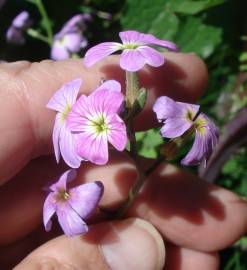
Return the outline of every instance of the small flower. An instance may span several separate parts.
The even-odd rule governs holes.
[[[72,168],[77,168],[80,166],[81,158],[76,154],[75,146],[76,134],[72,134],[67,128],[65,124],[69,113],[72,107],[76,100],[82,82],[81,79],[77,79],[63,85],[53,96],[49,101],[47,105],[48,108],[54,110],[58,112],[56,116],[55,121],[53,132],[53,141],[55,156],[58,163],[60,158],[60,152],[65,162]]]
[[[105,82],[91,94],[88,96],[82,95],[73,106],[71,111],[68,116],[67,126],[71,131],[76,133],[78,137],[76,146],[77,152],[81,158],[88,160],[96,164],[102,165],[108,162],[108,141],[119,151],[123,151],[127,143],[127,138],[126,127],[122,119],[118,115],[118,113],[121,109],[124,101],[124,97],[122,93],[120,84],[117,81],[111,80]]]
[[[67,183],[76,178],[76,171],[72,169],[67,171],[59,178],[58,182],[50,186],[50,192],[45,201],[43,209],[43,220],[46,231],[50,230],[52,226],[51,218],[56,212],[58,219],[58,221],[64,232],[68,236],[73,236],[85,233],[89,230],[84,220],[91,216],[94,213],[101,198],[102,197],[104,188],[101,182],[98,181],[81,185],[70,189],[67,188]]]
[[[51,58],[55,60],[59,60],[68,59],[73,53],[77,53],[83,48],[87,46],[88,42],[86,38],[84,36],[82,32],[86,30],[86,26],[85,21],[89,21],[89,17],[84,14],[78,14],[71,18],[63,27],[61,31],[54,36],[54,38],[51,53]]]
[[[84,63],[88,68],[100,60],[113,53],[119,50],[123,51],[120,57],[120,67],[125,70],[132,72],[138,71],[146,64],[156,67],[163,65],[164,61],[164,55],[151,47],[149,46],[160,46],[168,49],[173,51],[177,51],[177,48],[175,44],[169,41],[161,40],[150,34],[146,34],[140,33],[136,31],[127,31],[123,32],[120,32],[119,36],[123,43],[109,42],[105,42],[97,45],[91,48],[86,52],[85,56]]]
[[[153,110],[156,114],[159,121],[163,121],[164,125],[161,129],[161,133],[162,137],[170,138],[174,138],[178,137],[182,135],[188,130],[192,128],[195,133],[195,139],[192,148],[186,156],[181,162],[184,165],[197,165],[204,160],[206,161],[210,156],[212,152],[218,141],[219,132],[218,129],[210,119],[204,114],[199,112],[200,106],[192,104],[180,102],[176,102],[170,98],[165,96],[161,96],[163,97],[158,98],[153,106]]]
[[[18,15],[16,16],[12,22],[12,23],[7,32],[6,38],[7,36],[7,41],[18,44],[24,44],[25,40],[24,36],[24,32],[30,27],[32,23],[29,13],[27,11],[23,11]]]

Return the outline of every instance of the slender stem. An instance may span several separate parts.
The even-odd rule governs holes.
[[[51,45],[52,44],[53,36],[50,20],[47,13],[42,1],[43,0],[34,0],[30,2],[34,3],[36,5],[40,13],[42,18],[44,21],[44,25],[45,31],[46,29],[48,43]]]
[[[126,71],[126,106],[128,109],[132,108],[133,105],[135,101],[138,96],[139,90],[139,83],[138,76],[136,72],[132,72]]]
[[[157,167],[164,161],[164,157],[159,157],[145,172],[137,161],[136,162],[136,167],[139,174],[139,176],[136,182],[130,190],[128,194],[128,198],[126,200],[117,212],[115,216],[115,218],[122,218],[128,209],[132,204],[134,200],[143,186],[148,177],[152,172],[156,170]]]
[[[44,36],[34,29],[30,28],[27,30],[27,34],[32,37],[40,40],[48,44],[50,44],[49,39],[45,36]]]
[[[130,154],[132,159],[135,160],[137,155],[137,147],[136,138],[133,126],[133,118],[129,119],[129,120],[127,124],[128,135],[130,143]]]

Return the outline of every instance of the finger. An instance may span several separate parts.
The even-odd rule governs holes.
[[[128,220],[103,223],[93,226],[87,235],[70,238],[63,236],[54,239],[45,244],[37,249],[26,258],[18,265],[14,268],[15,270],[53,269],[109,269],[116,269],[120,270],[124,269],[135,270],[133,269],[154,270],[163,269],[165,257],[165,251],[163,241],[160,235],[151,224],[139,219],[128,219]]]
[[[152,222],[165,238],[177,245],[208,252],[220,250],[232,244],[242,235],[247,232],[247,203],[235,194],[229,191],[206,182],[188,172],[180,170],[172,165],[164,164],[149,177],[141,193],[135,201],[128,215],[139,216]]]
[[[215,270],[219,269],[219,258],[218,253],[213,252],[209,253],[192,250],[186,248],[182,248],[174,245],[170,243],[166,243],[166,263],[164,269],[165,270],[199,270],[197,269],[204,270]]]
[[[247,231],[247,204],[234,194],[222,188],[215,186],[197,178],[170,165],[164,165],[149,177],[140,195],[136,198],[129,215],[143,218],[153,223],[165,238],[178,245],[204,251],[215,251],[226,247],[231,244]],[[0,208],[1,214],[0,233],[1,245],[15,241],[28,234],[41,223],[41,215],[44,198],[41,188],[50,179],[49,175],[56,168],[55,163],[52,168],[50,159],[43,157],[30,163],[23,171],[20,179],[14,179],[7,184],[8,191],[0,192]],[[105,192],[100,204],[102,208],[116,209],[125,199],[137,176],[135,168],[124,154],[120,155],[113,152],[109,162],[106,166],[96,166],[88,163],[80,168],[77,183],[89,182],[97,180],[102,181],[105,187]],[[16,195],[12,196],[17,180],[20,184],[17,188]]]
[[[6,181],[24,166],[33,156],[37,156],[41,154],[46,154],[52,151],[51,139],[52,127],[54,120],[54,113],[45,107],[52,94],[64,83],[75,78],[82,77],[83,81],[83,85],[81,91],[86,94],[93,90],[98,86],[100,79],[118,79],[123,85],[124,79],[124,73],[118,66],[118,57],[110,57],[109,59],[89,69],[84,68],[81,60],[71,60],[59,62],[46,61],[31,64],[26,61],[0,65],[0,82],[1,84],[0,101],[1,112],[0,117],[1,126],[0,153],[0,184]],[[205,66],[201,60],[194,55],[188,54],[180,54],[168,53],[166,56],[167,60],[166,65],[158,69],[148,68],[141,73],[141,83],[149,89],[148,100],[146,109],[138,119],[136,123],[141,128],[149,128],[154,125],[154,115],[151,111],[152,103],[157,96],[168,94],[181,100],[192,101],[199,97],[202,93],[205,87],[207,79],[207,72]],[[12,160],[11,164],[7,161]]]

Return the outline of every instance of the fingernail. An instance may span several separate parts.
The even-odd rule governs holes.
[[[149,223],[140,219],[128,219],[126,220],[112,223],[112,229],[110,233],[106,235],[101,243],[101,249],[107,265],[113,270],[135,270],[139,269],[146,270],[158,270],[163,269],[165,260],[165,249],[163,241],[160,235],[154,227]]]

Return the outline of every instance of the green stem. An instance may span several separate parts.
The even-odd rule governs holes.
[[[36,5],[39,11],[44,22],[44,24],[43,24],[47,34],[48,45],[52,45],[53,37],[52,29],[51,27],[51,23],[45,8],[43,4],[42,0],[32,0],[30,2]]]
[[[27,34],[32,37],[36,39],[38,39],[48,44],[50,44],[50,43],[49,39],[45,36],[44,36],[34,29],[30,28],[27,30]]]

